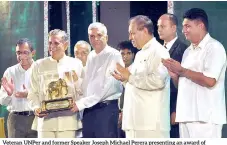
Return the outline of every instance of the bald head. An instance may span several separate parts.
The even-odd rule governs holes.
[[[174,14],[166,13],[167,14],[163,14],[160,18],[167,19],[169,19],[170,23],[171,21],[173,26],[174,25],[178,26],[178,20],[176,16]]]
[[[165,40],[163,41],[168,42],[170,41],[176,37],[177,26],[178,24],[176,16],[172,14],[166,14],[162,15],[159,19],[157,24],[158,26],[158,32],[160,39]]]

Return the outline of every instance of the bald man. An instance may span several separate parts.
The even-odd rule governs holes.
[[[74,47],[74,53],[75,57],[81,60],[83,64],[84,68],[86,65],[87,57],[91,50],[91,47],[89,43],[85,41],[81,40],[77,42]]]
[[[167,13],[167,14],[162,15],[159,19],[157,24],[158,26],[158,32],[160,39],[164,40],[164,47],[169,51],[170,55],[171,58],[179,62],[181,62],[182,58],[184,52],[188,46],[181,41],[177,36],[177,27],[178,23],[177,18],[175,15]],[[170,106],[171,122],[171,126],[170,137],[173,138],[179,138],[179,124],[175,122],[176,112],[177,93],[177,89],[174,85],[172,79],[170,85],[171,90],[170,97]]]

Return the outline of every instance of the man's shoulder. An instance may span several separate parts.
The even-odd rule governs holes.
[[[80,59],[71,57],[70,56],[66,56],[66,58],[69,64],[71,64],[75,66],[76,65],[82,66],[80,67],[83,68],[82,61]]]
[[[182,42],[184,41],[179,38],[176,38],[178,39],[174,42],[173,46],[175,43],[178,47],[177,48],[183,49],[185,50],[190,46],[184,42]]]
[[[5,74],[7,72],[8,73],[17,71],[20,64],[18,63],[14,65],[9,67],[5,70]]]
[[[6,69],[10,70],[14,70],[18,68],[20,64],[18,63],[16,64],[11,66]]]
[[[216,39],[212,37],[211,37],[209,41],[208,40],[208,44],[214,45],[219,48],[223,48],[224,50],[224,47],[222,43]]]
[[[48,65],[48,64],[50,61],[50,57],[46,57],[38,59],[34,62],[33,63],[31,67],[32,69],[35,68],[40,67],[38,66]]]
[[[169,58],[170,57],[169,54],[168,50],[159,42],[156,40],[155,39],[155,43],[152,43],[149,47],[151,52],[153,53],[153,50],[155,50],[156,54],[159,54],[161,58]]]
[[[152,38],[155,40],[152,40],[152,44],[151,42],[148,47],[151,49],[158,48],[156,49],[161,48],[165,49],[165,47],[155,38],[156,39]]]
[[[43,58],[37,59],[35,62],[35,63],[40,64],[50,61],[50,57],[45,57]]]
[[[112,47],[110,47],[111,49],[110,57],[111,56],[110,58],[115,60],[119,60],[122,64],[124,64],[123,61],[122,56],[119,50],[116,49]]]
[[[109,58],[120,57],[118,56],[122,57],[121,56],[120,52],[116,49],[110,46],[105,46],[108,48],[105,48],[104,52],[105,51],[102,56],[102,57]]]
[[[114,54],[115,55],[116,54],[120,54],[120,52],[116,49],[110,46],[108,46],[107,53]]]
[[[65,56],[67,60],[71,62],[80,63],[82,61],[80,59],[68,56]]]
[[[219,58],[226,58],[226,51],[222,43],[219,41],[211,37],[207,43],[205,47],[206,52],[208,52],[214,56],[219,56]]]

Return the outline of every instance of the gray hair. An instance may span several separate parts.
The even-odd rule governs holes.
[[[102,23],[98,22],[94,22],[90,24],[88,28],[88,33],[89,31],[89,30],[94,29],[94,28],[99,30],[103,32],[105,36],[106,34],[107,36],[107,30],[106,26]]]
[[[138,30],[142,30],[143,28],[147,28],[148,31],[150,35],[152,35],[154,31],[154,28],[153,23],[149,17],[147,16],[142,15],[138,15],[134,17],[133,17],[129,20],[129,24],[133,22],[135,22],[137,26]]]
[[[58,29],[53,29],[55,30],[51,30],[49,33],[49,36],[60,35],[61,35],[62,40],[64,41],[68,41],[68,36],[66,32],[62,30]]]
[[[83,40],[78,41],[75,45],[74,48],[78,45],[86,45],[88,49],[88,53],[89,52],[91,51],[91,47],[89,43]]]
[[[30,49],[30,51],[33,51],[34,50],[33,46],[31,42],[28,38],[22,38],[17,41],[16,46],[19,45],[21,45],[27,43]]]

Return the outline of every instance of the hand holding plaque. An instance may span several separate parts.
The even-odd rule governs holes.
[[[49,115],[45,112],[42,112],[42,109],[41,108],[37,108],[36,110],[35,108],[34,114],[39,117],[41,118],[46,116]]]
[[[68,81],[75,83],[78,79],[78,77],[75,71],[76,70],[72,70],[71,72],[65,72],[65,77],[66,77]],[[70,76],[70,73],[71,73],[72,76]],[[71,79],[72,79],[72,80],[71,81]]]

